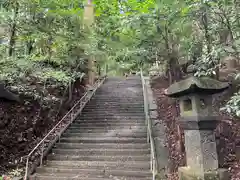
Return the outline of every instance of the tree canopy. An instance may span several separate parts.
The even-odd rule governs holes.
[[[168,76],[171,82],[182,78],[181,71],[186,72],[189,64],[194,66],[194,76],[219,76],[219,69],[227,56],[238,60],[240,44],[240,22],[239,18],[240,8],[240,3],[235,0],[228,1],[224,0],[196,0],[192,1],[166,0],[157,1],[153,0],[131,0],[125,1],[111,0],[94,0],[94,22],[88,29],[84,24],[84,7],[87,2],[74,0],[70,2],[65,0],[1,0],[0,21],[1,28],[0,33],[1,39],[0,76],[1,80],[13,83],[36,79],[42,83],[49,79],[67,85],[69,81],[74,79],[89,71],[87,64],[88,57],[93,56],[95,63],[93,71],[100,73],[107,67],[108,74],[121,74],[132,71],[137,71],[141,68],[148,70],[157,64],[161,71]],[[239,104],[232,105],[240,100],[238,93],[236,94],[234,103],[229,103],[228,112],[240,113]]]

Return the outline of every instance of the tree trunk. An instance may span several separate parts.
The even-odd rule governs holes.
[[[73,87],[74,83],[73,84],[70,80],[69,82],[68,93],[68,100],[66,102],[67,105],[70,104],[71,100],[72,102]]]
[[[16,23],[17,19],[16,21],[19,11],[19,5],[16,1],[15,5],[13,17],[13,20],[11,26],[10,33],[9,48],[8,55],[11,56],[13,55],[14,48],[15,44],[16,28]]]
[[[92,0],[88,0],[88,2],[85,6],[84,11],[84,22],[88,31],[91,33],[91,29],[90,28],[92,27],[89,27],[93,24],[94,20],[94,9],[92,4]],[[94,69],[94,57],[92,56],[88,58],[88,83],[89,85],[93,85],[95,77],[93,76],[95,76]]]
[[[205,39],[207,43],[206,46],[207,44],[207,51],[209,55],[211,52],[211,38],[209,30],[208,19],[207,12],[208,12],[207,8],[207,4],[203,3],[202,12],[202,17],[201,17],[203,28],[204,26],[204,31]]]
[[[92,56],[88,58],[88,83],[89,85],[93,85],[94,83],[95,76],[94,67],[94,59],[93,61],[94,57]]]
[[[27,42],[27,54],[30,55],[32,53],[33,49],[33,42],[34,41],[30,40]]]
[[[169,61],[169,68],[170,74],[169,74],[171,77],[171,83],[169,80],[170,85],[171,84],[180,80],[181,80],[182,77],[181,72],[180,66],[178,61],[177,57],[171,57]]]
[[[98,76],[101,76],[101,67],[102,66],[98,65]]]

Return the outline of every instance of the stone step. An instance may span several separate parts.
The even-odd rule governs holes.
[[[76,133],[68,132],[63,134],[62,137],[134,137],[143,138],[147,136],[147,133],[138,132],[134,133],[126,133],[125,131],[121,132],[120,130],[120,132],[104,133]]]
[[[86,128],[80,127],[82,128],[67,128],[69,129],[65,132],[68,133],[98,133],[104,133],[109,134],[105,136],[108,137],[110,133],[111,134],[116,134],[116,132],[123,132],[130,133],[130,131],[134,131],[132,132],[137,133],[139,132],[144,133],[146,134],[147,132],[147,128],[145,127],[135,127],[134,129],[134,127],[130,129],[130,128],[119,127],[117,128],[106,127],[104,128],[95,128],[95,129],[91,127],[92,128]]]
[[[100,95],[104,96],[105,95],[106,97],[106,94],[110,95],[114,95],[116,96],[120,94],[129,97],[131,97],[132,94],[136,95],[138,95],[142,93],[143,92],[142,88],[142,84],[141,87],[138,85],[135,87],[131,87],[129,88],[130,87],[128,87],[119,86],[115,84],[116,85],[111,86],[113,87],[108,87],[106,86],[102,88],[104,89],[98,89],[98,92],[97,90],[96,95]],[[121,90],[126,92],[127,87],[128,89],[129,92],[130,89],[133,90],[133,89],[134,88],[134,90],[136,90],[134,94],[134,92],[130,92],[131,94],[126,93],[122,94],[124,93],[121,93]],[[118,89],[117,91],[115,90]]]
[[[102,169],[81,169],[75,168],[57,167],[40,167],[42,168],[37,168],[36,172],[38,173],[45,174],[43,173],[50,174],[56,174],[60,173],[72,175],[79,175],[79,177],[88,177],[92,175],[94,175],[97,177],[101,176],[104,177],[118,176],[131,177],[151,177],[151,173],[146,171],[144,171],[138,170],[140,171],[124,170],[125,171],[120,170],[108,169],[108,167],[106,167]]]
[[[101,155],[97,156],[91,155],[87,156],[81,155],[72,155],[54,154],[50,154],[49,156],[48,154],[47,160],[52,161],[50,160],[67,161],[120,161],[124,163],[128,161],[144,161],[147,163],[149,163],[150,159],[150,155],[130,156],[132,155],[120,155],[108,156],[104,155],[100,156]]]
[[[126,112],[135,113],[144,112],[144,107],[120,107],[114,106],[116,107],[104,105],[102,107],[94,106],[88,107],[81,112],[83,112],[91,114],[91,113],[95,112],[99,113],[100,112],[104,112],[108,111],[113,112],[119,113],[118,112],[122,113]]]
[[[119,109],[124,108],[134,108],[132,109],[142,108],[142,109],[144,108],[144,104],[119,104],[115,103],[113,106],[113,103],[112,103],[108,105],[107,103],[103,103],[100,105],[95,104],[91,104],[91,102],[89,102],[85,107],[84,109],[100,108],[104,109],[106,105],[107,106],[108,106],[114,109],[115,108],[121,108]]]
[[[138,104],[131,106],[133,107],[129,107],[131,104],[132,103],[128,104],[123,104],[125,105],[116,103],[112,104],[114,103],[109,104],[111,103],[107,104],[101,103],[102,104],[98,103],[94,103],[96,104],[86,104],[88,105],[84,107],[87,109],[95,109],[100,108],[101,110],[101,108],[106,110],[105,108],[113,109],[124,108],[133,108],[131,109],[139,108],[143,109],[144,107],[144,105],[142,104]]]
[[[123,90],[124,92],[135,89],[133,90],[140,91],[141,93],[142,89],[142,84],[137,84],[133,83],[134,81],[133,79],[131,83],[127,83],[127,85],[125,82],[121,83],[116,83],[106,84],[101,87],[101,89],[98,89],[98,93],[102,93],[104,96],[104,92],[114,89],[112,90],[115,90],[110,93],[116,93],[120,90]],[[128,94],[123,94],[126,95],[131,96]]]
[[[82,116],[81,114],[79,118],[76,119],[86,119],[84,120],[91,119],[118,119],[116,120],[127,119],[125,120],[135,119],[144,120],[145,118],[144,114],[138,115],[139,116],[133,115],[135,116],[131,115],[127,115],[129,116],[116,114],[114,115],[107,115],[109,116],[103,115],[98,115],[92,116],[93,115],[88,115]]]
[[[98,88],[99,92],[106,92],[106,90],[110,90],[112,89],[116,90],[118,87],[118,89],[120,88],[125,90],[125,92],[127,87],[128,89],[132,88],[136,89],[140,91],[142,90],[142,84],[138,83],[137,84],[133,81],[135,81],[137,80],[127,80],[127,81],[131,81],[133,82],[128,83],[126,83],[126,81],[121,83],[115,83],[117,82],[113,83],[112,82],[110,83],[104,84],[99,90]]]
[[[149,169],[150,171],[150,162],[140,161],[134,161],[130,160],[126,162],[116,161],[72,161],[60,160],[62,161],[56,160],[50,160],[52,161],[47,161],[47,166],[61,167],[67,167],[83,169],[101,169],[105,167],[111,168],[114,169],[123,169],[127,170],[128,169],[135,170],[139,170],[139,169],[148,171]]]
[[[137,80],[132,79],[128,79],[126,80],[125,80],[121,82],[120,83],[117,79],[115,82],[108,82],[105,84],[99,89],[97,90],[101,91],[99,90],[104,90],[113,88],[116,89],[116,87],[122,86],[121,88],[125,89],[126,91],[126,88],[136,88],[137,86],[137,89],[141,90],[142,86],[141,81],[140,81],[136,83],[136,81],[139,81]]]
[[[109,166],[94,167],[96,166],[84,168],[72,166],[54,166],[45,165],[38,167],[37,170],[36,170],[38,174],[40,171],[44,172],[48,171],[50,173],[58,172],[58,169],[65,171],[66,168],[68,170],[66,171],[72,170],[74,172],[82,172],[80,173],[88,172],[92,172],[90,173],[95,174],[94,171],[98,172],[96,173],[98,174],[102,172],[103,173],[105,169],[106,174],[107,173],[111,172],[115,172],[117,173],[123,171],[130,172],[129,174],[133,172],[140,171],[144,172],[148,174],[151,171],[148,169],[146,169],[139,167],[131,169],[128,168],[130,167],[107,167]],[[151,175],[150,173],[149,175]]]
[[[81,114],[77,119],[83,120],[82,119],[86,120],[91,119],[104,119],[119,120],[123,119],[124,120],[136,119],[143,120],[145,119],[145,117],[144,113],[138,114],[139,115],[133,114],[128,114],[130,115],[122,114],[117,114],[117,112],[114,116],[114,114],[109,115],[99,114]]]
[[[123,176],[118,177],[108,176],[110,177],[102,176],[97,176],[97,177],[93,175],[89,175],[88,177],[83,177],[72,174],[66,174],[58,173],[49,175],[48,173],[43,173],[45,174],[36,174],[33,176],[32,176],[30,180],[151,180],[151,177],[126,177],[121,177]]]
[[[97,90],[100,92],[106,92],[108,90],[115,89],[113,90],[120,89],[120,88],[126,91],[127,87],[128,89],[132,88],[136,89],[140,91],[142,90],[142,84],[137,83],[139,84],[134,83],[134,81],[136,80],[127,80],[129,81],[133,81],[129,83],[124,82],[122,83],[109,83],[105,84],[99,89]]]
[[[122,119],[118,120],[110,119],[106,119],[102,118],[104,119],[78,119],[74,120],[73,124],[74,123],[75,125],[75,123],[79,124],[86,123],[90,123],[94,124],[99,123],[111,123],[109,124],[114,123],[112,124],[116,123],[120,123],[118,122],[125,123],[134,123],[138,124],[139,123],[144,123],[145,125],[145,120],[143,119]]]
[[[121,97],[126,98],[135,98],[133,97],[139,98],[143,98],[142,94],[140,94],[138,93],[133,96],[129,96],[125,95],[125,96],[120,95],[120,97],[118,92],[116,93],[112,92],[110,95],[106,96],[106,94],[102,93],[104,94],[99,93],[99,91],[95,94],[97,95],[92,98],[94,98],[98,97],[105,98],[117,98]]]
[[[108,130],[115,130],[119,131],[119,130],[123,131],[122,127],[123,129],[123,127],[127,128],[125,130],[129,131],[130,128],[132,131],[146,129],[147,125],[146,127],[145,122],[141,123],[132,123],[127,124],[121,123],[96,123],[96,125],[92,125],[92,126],[87,123],[75,123],[70,126],[69,129],[80,129],[85,131],[83,132],[94,130],[100,129],[99,130],[105,129]]]
[[[117,115],[113,116],[109,116],[103,117],[96,116],[94,117],[88,116],[86,116],[82,117],[84,116],[80,116],[75,120],[90,120],[88,119],[96,120],[100,119],[101,120],[115,120],[113,121],[118,120],[137,120],[141,121],[145,119],[145,116],[137,116],[129,117]]]
[[[90,149],[94,149],[98,150],[100,148],[112,150],[111,149],[119,148],[117,149],[127,149],[125,150],[132,149],[147,149],[151,146],[149,144],[143,143],[127,143],[123,144],[103,143],[89,143],[85,144],[81,143],[60,143],[62,142],[55,144],[55,147],[59,148],[70,149],[85,149],[83,150]]]
[[[86,120],[86,121],[90,119],[97,120],[101,120],[105,121],[110,120],[114,121],[127,120],[138,120],[140,121],[145,119],[145,115],[144,112],[138,113],[132,113],[126,114],[128,113],[121,113],[117,112],[114,114],[107,114],[101,113],[97,114],[93,113],[84,113],[79,115],[76,119],[77,120]]]
[[[96,126],[90,126],[84,125],[86,126],[79,124],[73,124],[68,128],[73,129],[82,129],[86,130],[97,129],[107,129],[111,130],[112,128],[112,130],[116,129],[117,130],[123,128],[123,127],[127,129],[143,129],[147,127],[144,124],[144,123],[141,125],[126,125],[122,123],[123,124],[98,124],[98,126],[94,125]]]
[[[131,97],[129,96],[113,95],[112,94],[110,95],[105,96],[103,95],[96,94],[96,96],[95,96],[90,100],[99,100],[108,101],[112,100],[112,101],[116,100],[127,101],[133,101],[137,102],[139,101],[143,101],[143,96],[141,95],[135,95]]]
[[[140,105],[143,105],[144,103],[144,101],[142,100],[131,99],[125,100],[120,98],[118,99],[112,99],[114,98],[110,99],[106,100],[108,99],[92,99],[90,103],[102,103],[102,105],[107,105],[115,103],[129,105],[132,103]]]
[[[124,127],[116,127],[118,128],[105,127],[99,128],[101,127],[90,127],[86,128],[82,127],[77,128],[75,127],[69,127],[66,132],[79,133],[113,133],[120,132],[122,131],[127,133],[131,132],[131,131],[135,133],[135,132],[139,132],[146,133],[147,131],[147,127],[142,126],[140,127],[131,127],[131,130],[130,128],[124,129]]]
[[[144,116],[144,112],[143,110],[139,111],[131,111],[133,112],[129,111],[125,110],[126,111],[119,111],[114,109],[110,110],[108,107],[107,109],[109,109],[109,111],[112,111],[108,113],[106,111],[108,110],[103,111],[98,111],[88,112],[84,111],[79,115],[83,117],[88,116],[94,117],[99,116],[107,116],[105,117],[114,116],[127,116],[125,117],[130,116],[130,117],[133,116],[137,116],[139,117]]]
[[[114,106],[112,107],[117,106],[124,106],[122,105],[127,106],[131,106],[129,105],[138,106],[143,106],[144,104],[144,102],[126,102],[123,104],[120,103],[115,101],[102,102],[101,100],[101,102],[97,101],[92,101],[92,100],[87,104],[87,108],[89,106],[103,106],[105,105],[110,106]]]
[[[97,89],[99,90],[96,92],[97,97],[104,97],[102,98],[109,97],[117,97],[119,96],[119,93],[120,92],[116,91],[114,92],[113,90],[110,94],[109,93],[107,97],[105,93],[104,95],[104,93],[105,92],[100,90],[102,89]],[[131,98],[136,96],[137,97],[141,97],[142,94],[140,93],[138,93],[142,91],[141,87],[140,89],[136,90],[138,91],[137,93],[135,92],[136,93],[126,94],[127,93],[123,94],[120,94],[121,95],[123,96],[123,98],[127,97]],[[105,87],[103,88],[105,89],[109,89],[111,88]],[[115,86],[114,89],[116,88]],[[135,96],[130,96],[133,95]],[[101,92],[102,92],[103,92],[102,94]]]
[[[150,153],[150,149],[104,149],[100,147],[98,148],[100,149],[68,149],[56,148],[52,149],[52,154],[74,156],[116,156],[114,155],[123,156],[134,156],[149,155]]]
[[[133,112],[131,113],[138,112],[144,112],[144,108],[142,107],[137,107],[135,108],[131,107],[127,107],[115,108],[109,107],[113,110],[117,112]],[[106,111],[106,107],[89,107],[91,108],[87,107],[89,108],[85,108],[84,107],[83,112],[89,113],[96,112],[102,112]]]
[[[82,125],[89,126],[96,126],[111,125],[128,126],[138,126],[138,125],[140,126],[145,125],[145,121],[143,120],[135,121],[135,122],[130,120],[126,121],[128,120],[123,121],[125,120],[109,120],[105,119],[99,120],[92,122],[91,120],[87,120],[81,119],[83,120],[77,120],[73,121],[73,124],[71,125],[82,126]]]
[[[132,109],[128,108],[122,109],[116,108],[118,109],[114,109],[110,108],[112,109],[111,111],[116,114],[117,113],[122,113],[120,114],[125,113],[133,113],[131,114],[140,113],[144,113],[144,109],[138,109],[140,108],[136,109]],[[95,114],[93,113],[98,114],[104,113],[106,112],[106,108],[99,109],[95,108],[91,108],[93,109],[87,109],[89,110],[84,109],[82,112],[82,114],[88,113],[91,114]]]
[[[98,96],[95,96],[95,97],[91,99],[91,103],[98,102],[105,103],[103,104],[110,103],[129,103],[140,104],[142,103],[143,105],[144,101],[143,97],[139,98],[138,97],[134,98],[124,98],[120,97],[116,98],[98,98]]]
[[[108,79],[106,80],[104,84],[108,85],[109,87],[109,85],[121,83],[122,84],[127,84],[129,83],[134,85],[137,84],[141,84],[141,80],[140,76],[136,76],[132,77],[129,76],[125,78],[120,77],[122,78],[119,77],[118,79],[115,79],[111,77],[112,78],[108,80]]]
[[[84,122],[86,123],[74,123],[70,126],[72,127],[76,127],[77,128],[81,127],[85,127],[85,128],[94,126],[97,127],[129,127],[127,128],[131,127],[140,126],[144,126],[145,128],[145,124],[144,122],[140,123],[122,123],[120,122],[116,123],[118,122],[113,123],[109,123],[105,122],[99,123],[94,124],[89,122]]]
[[[61,142],[79,143],[145,143],[147,142],[147,138],[125,138],[111,137],[101,138],[103,137],[97,138],[90,138],[92,137],[86,138],[88,137],[80,138],[74,138],[66,137],[68,138],[62,137],[61,140]]]
[[[130,111],[126,110],[118,111],[118,108],[114,109],[111,107],[105,107],[104,106],[105,110],[100,110],[102,111],[96,110],[92,112],[83,111],[80,115],[80,117],[84,115],[85,116],[95,116],[97,115],[106,116],[106,118],[110,116],[120,117],[124,117],[124,116],[129,118],[130,116],[131,118],[135,116],[136,117],[143,117],[144,115],[145,110],[144,112],[144,110],[134,111]]]
[[[137,110],[135,111],[139,110],[143,110],[144,108],[144,104],[141,104],[141,103],[137,105],[133,106],[131,106],[131,103],[127,104],[126,103],[124,104],[125,103],[116,102],[116,104],[110,103],[94,104],[92,104],[85,106],[84,110],[85,109],[90,110],[96,109],[94,110],[101,110],[106,111],[105,107],[106,108],[110,108],[106,110],[108,111],[111,110],[110,112],[114,110],[117,111],[127,110],[132,111]],[[118,103],[120,104],[117,104]]]
[[[84,109],[89,109],[94,107],[95,108],[100,108],[100,109],[105,107],[107,107],[105,106],[114,108],[116,107],[120,109],[143,109],[144,107],[144,103],[140,103],[134,104],[133,105],[132,107],[130,102],[130,104],[121,104],[117,102],[114,102],[114,104],[112,103],[104,103],[103,101],[101,105],[95,104],[89,104],[92,102],[89,102],[85,107]]]

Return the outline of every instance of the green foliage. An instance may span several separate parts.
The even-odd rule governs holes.
[[[126,1],[108,0],[94,0],[95,8],[95,23],[88,29],[84,28],[83,23],[83,9],[85,1],[72,0],[70,4],[68,0],[46,0],[40,1],[34,0],[4,0],[1,6],[0,20],[0,24],[5,24],[8,28],[15,26],[14,45],[14,52],[12,56],[8,57],[8,51],[11,47],[11,41],[6,45],[0,45],[0,59],[1,69],[0,77],[5,80],[14,82],[25,79],[32,76],[44,82],[49,79],[59,82],[65,85],[71,80],[88,71],[86,60],[89,56],[94,56],[96,60],[96,64],[101,70],[103,66],[108,65],[108,71],[112,74],[121,74],[132,71],[136,71],[142,68],[147,69],[157,64],[161,67],[162,75],[168,70],[176,71],[176,67],[192,60],[194,61],[194,65],[198,70],[194,76],[202,76],[217,75],[217,70],[222,63],[221,60],[225,57],[230,55],[239,58],[240,42],[240,4],[236,1],[227,1],[223,0],[215,1],[208,1],[196,0],[192,1],[164,0],[160,1],[148,0],[130,0]],[[11,32],[14,28],[10,28]]]
[[[226,111],[230,114],[235,115],[239,117],[240,117],[240,92],[236,93],[235,93],[227,103],[225,106],[226,107],[221,108],[221,110]]]
[[[64,0],[60,1],[35,1],[23,0],[19,1],[11,0],[5,0],[1,5],[1,23],[8,27],[12,27],[8,29],[9,33],[4,35],[7,40],[8,35],[14,39],[14,53],[10,56],[7,54],[10,44],[1,44],[0,47],[1,54],[0,61],[1,67],[0,79],[12,83],[24,81],[29,77],[34,77],[43,82],[50,78],[67,86],[67,82],[79,76],[78,72],[83,72],[85,68],[86,56],[95,52],[90,51],[89,44],[86,39],[89,34],[84,30],[82,20],[83,8],[78,6],[82,4],[78,1],[72,1],[70,5],[69,2]],[[15,30],[13,27],[15,23]],[[92,48],[92,41],[90,45]],[[14,30],[14,35],[12,34]],[[76,77],[71,76],[76,75]]]

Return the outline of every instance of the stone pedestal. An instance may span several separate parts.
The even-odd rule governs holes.
[[[216,145],[216,141],[214,131],[216,127],[217,123],[216,117],[212,116],[207,116],[201,115],[203,116],[186,116],[181,118],[180,122],[180,126],[184,129],[185,143],[186,156],[187,166],[179,168],[179,176],[180,180],[229,180],[229,173],[224,169],[218,169],[218,157]]]
[[[198,172],[202,174],[207,170],[214,170],[218,168],[218,158],[217,154],[215,141],[215,137],[212,131],[208,131],[204,130],[205,131],[193,130],[186,130],[184,131],[185,139],[185,146],[187,162],[187,165],[193,169],[197,170]]]
[[[235,152],[237,160],[239,161],[240,159],[240,145],[237,145],[236,148],[236,152]]]
[[[189,167],[180,167],[179,170],[179,180],[228,180],[230,179],[228,171],[225,169],[220,169],[209,171],[204,172],[203,176],[201,175],[199,175],[199,173],[196,169],[194,170]]]

